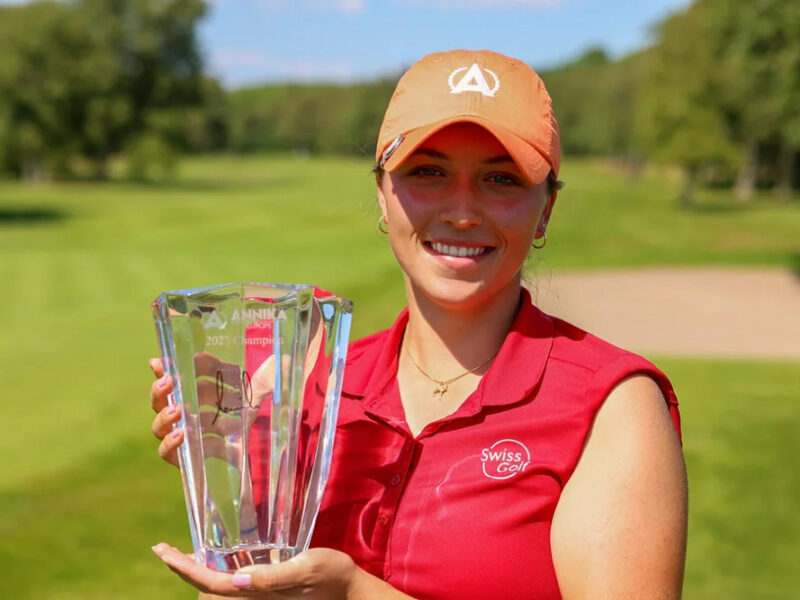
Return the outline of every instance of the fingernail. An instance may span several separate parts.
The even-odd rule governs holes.
[[[176,404],[171,404],[168,408],[167,412],[169,415],[173,415],[179,412],[179,406]]]
[[[163,551],[163,547],[160,543],[156,545],[152,546],[151,549],[159,558],[162,558]]]
[[[172,438],[177,438],[181,435],[182,431],[180,428],[176,428],[171,431],[170,436]]]
[[[157,383],[160,388],[166,387],[167,383],[168,383],[169,377],[168,375],[165,375],[160,378],[159,378]]]
[[[240,588],[250,588],[252,581],[252,575],[248,573],[235,573],[232,578],[232,583],[235,587]]]
[[[151,370],[155,371],[155,369],[158,364],[158,359],[150,359],[149,361],[149,365],[151,369]]]

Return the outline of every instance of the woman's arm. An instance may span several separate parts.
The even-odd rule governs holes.
[[[687,478],[680,443],[667,409],[664,398],[655,382],[647,376],[637,375],[625,379],[611,392],[598,413],[575,471],[563,491],[552,522],[551,543],[556,573],[564,600],[605,599],[670,600],[680,598],[685,557],[687,516]]]

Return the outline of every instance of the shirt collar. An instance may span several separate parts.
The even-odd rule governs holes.
[[[496,406],[511,405],[527,398],[539,385],[552,347],[554,328],[552,319],[533,305],[528,291],[522,287],[519,309],[512,326],[495,359],[476,389],[455,412],[442,421],[469,417],[478,414],[484,406]],[[361,397],[363,410],[394,426],[406,429],[404,412],[400,400],[396,380],[398,364],[398,352],[408,320],[408,309],[404,309],[391,328],[386,331],[375,352],[375,357],[369,370],[363,367],[352,377],[345,377],[345,393],[351,396]]]

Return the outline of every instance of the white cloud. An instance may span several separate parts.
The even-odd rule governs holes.
[[[366,7],[366,0],[255,0],[255,4],[262,10],[273,12],[293,10],[294,11],[304,11],[309,10],[319,12],[337,12],[353,14],[359,13],[364,11]]]
[[[231,83],[238,85],[244,82],[258,82],[279,80],[284,81],[316,81],[343,82],[352,80],[356,73],[354,65],[344,61],[303,59],[280,57],[258,49],[236,48],[228,48],[212,52],[210,58],[211,69],[217,72],[229,74],[234,79]]]
[[[335,4],[339,11],[344,12],[353,13],[362,12],[365,8],[365,0],[336,0]]]

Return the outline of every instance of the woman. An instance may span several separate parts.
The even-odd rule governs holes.
[[[408,307],[390,329],[353,343],[349,352],[332,469],[311,549],[284,564],[244,568],[233,575],[209,571],[165,543],[153,549],[170,567],[199,589],[223,595],[252,595],[264,598],[594,598],[676,598],[680,595],[686,536],[686,478],[680,446],[677,401],[668,379],[650,363],[535,309],[521,283],[521,269],[531,247],[542,248],[556,196],[560,156],[558,132],[547,92],[538,76],[521,61],[491,52],[452,51],[423,57],[402,77],[388,107],[378,140],[376,178],[382,228],[404,273]],[[161,455],[172,462],[183,433],[169,433],[180,414],[165,407],[171,383],[156,360],[151,363],[159,379],[152,390]]]

